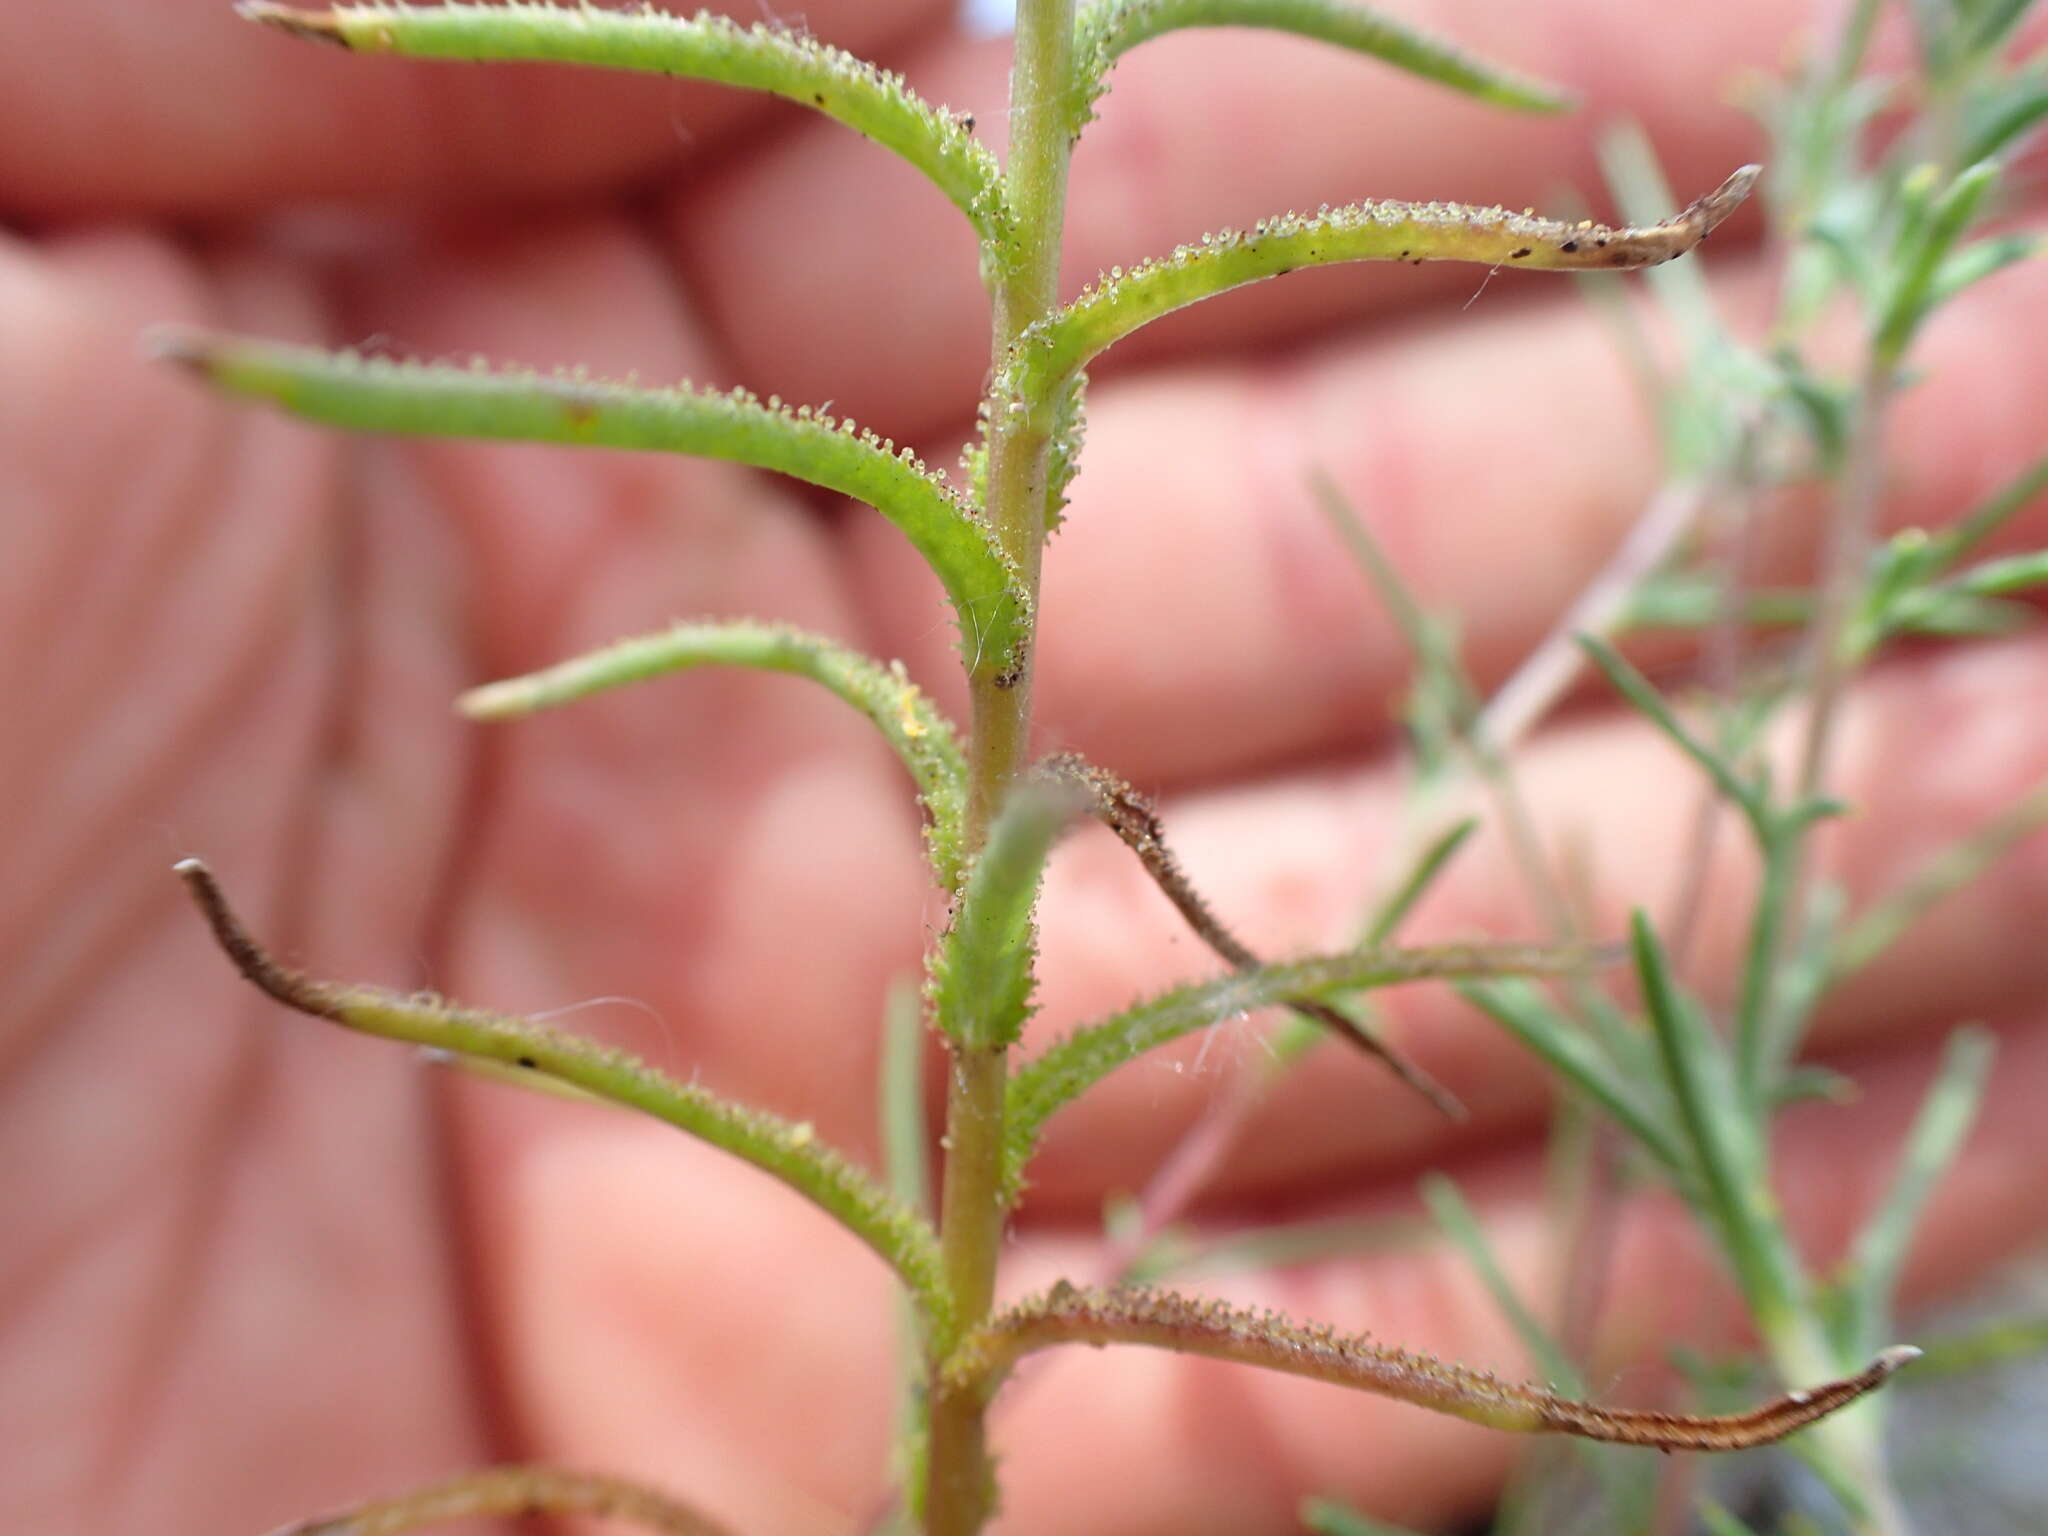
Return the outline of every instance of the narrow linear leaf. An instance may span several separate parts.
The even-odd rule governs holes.
[[[1995,162],[1981,162],[1960,173],[1937,198],[1912,249],[1900,253],[1899,270],[1876,324],[1873,349],[1881,365],[1893,366],[1901,359],[1917,329],[1931,309],[1930,296],[1944,262],[1969,227],[1981,203],[1999,175]]]
[[[1606,1408],[1317,1325],[1298,1325],[1279,1315],[1147,1289],[1083,1290],[1063,1283],[1017,1305],[969,1335],[945,1366],[947,1383],[956,1390],[984,1390],[1030,1352],[1062,1344],[1137,1344],[1244,1363],[1359,1389],[1499,1429],[1536,1434],[1568,1434],[1599,1441],[1672,1450],[1726,1451],[1773,1443],[1876,1389],[1920,1353],[1907,1345],[1883,1351],[1860,1373],[1780,1397],[1744,1414],[1705,1416]]]
[[[1908,0],[1905,7],[1911,19],[1921,60],[1922,71],[1931,78],[1940,78],[1945,71],[1956,30],[1951,17],[1952,0]]]
[[[2044,452],[2005,484],[1963,516],[1954,526],[1929,535],[1928,576],[1939,575],[2006,526],[2038,496],[2048,493],[2048,450]]]
[[[1425,1174],[1420,1186],[1425,1206],[1445,1238],[1459,1251],[1546,1380],[1568,1397],[1584,1395],[1582,1380],[1560,1343],[1535,1315],[1511,1283],[1486,1238],[1484,1230],[1454,1181],[1442,1174]]]
[[[2036,259],[2048,246],[2048,240],[2037,234],[2011,234],[1983,238],[1955,252],[1940,264],[1927,293],[1927,308],[1930,312],[1943,306],[1968,288],[2022,262]]]
[[[1577,641],[1615,689],[1682,752],[1706,773],[1721,794],[1746,815],[1759,832],[1759,841],[1765,840],[1764,829],[1770,824],[1770,812],[1756,786],[1742,777],[1723,757],[1687,730],[1647,678],[1605,641],[1593,635],[1579,635]]]
[[[1639,121],[1628,118],[1600,135],[1597,148],[1602,173],[1622,217],[1632,221],[1653,221],[1662,210],[1673,206],[1676,197],[1649,135]],[[1654,275],[1652,286],[1663,312],[1671,319],[1692,360],[1688,371],[1704,373],[1703,363],[1733,344],[1700,269],[1682,263]]]
[[[1546,270],[1629,269],[1667,262],[1693,249],[1747,197],[1761,171],[1748,165],[1665,224],[1615,229],[1588,221],[1568,222],[1455,203],[1364,202],[1314,215],[1287,214],[1263,221],[1248,231],[1225,231],[1136,267],[1100,278],[1068,305],[1030,329],[1006,373],[1002,392],[1015,400],[1042,401],[1065,379],[1115,342],[1165,314],[1237,287],[1304,267],[1352,261],[1455,261]]]
[[[1592,1043],[1569,1023],[1536,987],[1518,979],[1460,983],[1458,993],[1505,1029],[1565,1081],[1586,1095],[1662,1165],[1669,1175],[1682,1183],[1692,1178],[1691,1158],[1670,1128],[1663,1104],[1648,1106],[1638,1102],[1638,1088],[1611,1067]]]
[[[1407,875],[1379,904],[1361,940],[1365,948],[1376,948],[1389,942],[1396,931],[1428,892],[1478,827],[1477,817],[1465,817],[1447,827],[1428,842]]]
[[[1949,896],[1968,886],[2027,838],[2048,827],[2048,778],[2042,779],[2009,806],[1937,852],[1895,889],[1877,900],[1852,923],[1833,946],[1828,979],[1837,981],[1867,966],[1914,926],[1926,913]]]
[[[1663,1066],[1699,1178],[1707,1209],[1754,1316],[1767,1334],[1793,1326],[1792,1320],[1806,1315],[1804,1281],[1790,1252],[1773,1197],[1765,1181],[1761,1148],[1725,1050],[1689,1001],[1680,994],[1659,943],[1646,918],[1639,911],[1632,916],[1631,937],[1638,977]]]
[[[1964,164],[1972,164],[1992,158],[2048,117],[2048,75],[2018,83],[2012,94],[2000,101],[1968,137],[1959,159]]]
[[[1994,596],[2021,593],[2048,583],[2048,549],[1983,562],[1960,572],[1946,585],[1949,590],[1975,596]]]
[[[1414,679],[1401,706],[1420,780],[1428,782],[1478,745],[1474,732],[1481,707],[1476,690],[1459,654],[1454,616],[1426,609],[1372,531],[1326,473],[1318,470],[1310,476],[1310,488],[1324,514],[1403,639],[1414,661]]]
[[[586,378],[394,361],[171,327],[151,333],[152,348],[228,392],[266,399],[300,416],[351,430],[686,453],[771,470],[861,500],[895,523],[938,575],[958,615],[966,664],[976,675],[1009,675],[1019,664],[1029,604],[990,531],[943,481],[905,451],[848,420],[738,392],[679,387],[654,390]]]
[[[2004,1317],[1931,1342],[1924,1354],[1924,1370],[1929,1376],[1938,1377],[1974,1373],[2031,1361],[2048,1353],[2048,1316],[2039,1315]]]
[[[397,1536],[420,1528],[459,1521],[529,1516],[590,1517],[627,1522],[667,1536],[722,1536],[727,1529],[664,1494],[620,1479],[527,1464],[474,1471],[394,1498],[377,1500],[284,1527],[271,1536]]]
[[[1972,41],[1972,47],[1987,52],[1997,47],[2032,7],[2034,0],[1991,0],[1979,14]]]
[[[705,665],[741,666],[802,676],[824,687],[872,722],[910,773],[929,816],[928,850],[936,878],[947,891],[957,888],[962,866],[966,768],[953,726],[897,664],[885,664],[824,637],[789,626],[742,620],[684,622],[652,635],[626,640],[536,672],[473,689],[458,699],[458,708],[471,719],[502,720],[565,704],[611,688]]]
[[[967,875],[951,924],[935,956],[931,982],[936,1020],[963,1047],[981,1053],[1014,1044],[1029,1013],[1036,939],[1032,917],[1044,863],[1056,838],[1082,807],[1078,794],[1068,785],[1032,777],[1013,787]]]
[[[1084,10],[1077,24],[1084,77],[1099,82],[1121,53],[1170,31],[1198,27],[1247,27],[1291,32],[1373,57],[1389,65],[1500,107],[1552,113],[1572,106],[1572,96],[1556,87],[1480,59],[1461,48],[1349,0],[1099,0]]]
[[[1918,1220],[1934,1187],[1959,1152],[1981,1103],[1995,1049],[1994,1037],[1980,1028],[1957,1030],[1948,1041],[1936,1075],[1904,1144],[1895,1178],[1887,1194],[1858,1237],[1845,1272],[1845,1300],[1851,1348],[1883,1327]]]
[[[802,34],[760,23],[748,26],[706,11],[686,19],[650,7],[616,10],[544,3],[407,5],[369,4],[310,10],[255,0],[238,7],[244,17],[304,37],[367,53],[385,53],[423,60],[553,62],[706,80],[776,95],[831,117],[911,163],[966,215],[985,242],[1004,239],[1007,220],[999,166],[970,133],[971,121],[932,106],[910,90],[900,76]]]
[[[1144,1052],[1190,1033],[1254,1011],[1305,998],[1314,999],[1419,980],[1581,972],[1604,962],[1606,956],[1595,950],[1521,945],[1466,945],[1350,951],[1248,970],[1217,980],[1181,987],[1101,1021],[1077,1029],[1018,1070],[1011,1080],[1006,1118],[1005,1187],[1015,1190],[1045,1122],[1059,1109],[1110,1072]]]
[[[887,1194],[873,1178],[817,1139],[811,1126],[727,1102],[701,1087],[675,1081],[628,1053],[530,1022],[472,1010],[426,994],[407,996],[372,987],[330,983],[281,966],[254,941],[235,915],[210,871],[197,859],[188,859],[175,866],[218,942],[246,980],[284,1006],[362,1033],[486,1060],[565,1082],[613,1104],[641,1111],[747,1161],[818,1205],[874,1250],[904,1280],[934,1332],[942,1329],[952,1310],[931,1225]]]

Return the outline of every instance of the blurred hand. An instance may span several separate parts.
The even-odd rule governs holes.
[[[797,1116],[872,1161],[879,998],[941,922],[900,770],[834,702],[773,677],[698,675],[512,726],[457,723],[455,692],[684,615],[772,616],[849,638],[956,700],[950,629],[930,580],[880,520],[729,466],[569,451],[345,439],[215,399],[137,353],[143,327],[179,319],[297,339],[733,384],[823,403],[950,463],[987,362],[987,310],[955,211],[875,147],[778,103],[655,80],[346,58],[237,23],[217,0],[0,2],[0,477],[0,647],[11,681],[0,745],[0,1444],[0,1503],[33,1531],[229,1536],[491,1460],[539,1459],[643,1475],[751,1533],[850,1531],[884,1490],[895,1387],[892,1285],[868,1253],[755,1172],[651,1124],[437,1075],[408,1054],[283,1014],[235,980],[184,903],[171,861],[205,855],[265,941],[308,969],[565,1019],[739,1097]],[[1097,372],[1087,465],[1050,558],[1039,692],[1044,735],[1161,792],[1182,859],[1232,924],[1275,954],[1338,940],[1402,843],[1390,713],[1408,665],[1304,489],[1318,465],[1347,490],[1426,598],[1457,610],[1481,682],[1499,682],[1597,569],[1657,487],[1653,438],[1607,341],[1562,282],[1472,267],[1309,273],[1162,323]],[[1075,164],[1068,282],[1266,211],[1375,194],[1537,204],[1597,182],[1588,144],[1601,120],[1639,116],[1688,196],[1758,149],[1721,87],[1784,56],[1784,7],[1748,0],[1628,29],[1592,0],[1521,10],[1443,0],[1442,29],[1583,93],[1588,113],[1516,121],[1297,41],[1221,33],[1168,39],[1129,58]],[[1404,1520],[1444,1519],[1482,1502],[1516,1449],[1503,1437],[1330,1389],[1137,1350],[1048,1359],[998,1418],[1010,1531],[1286,1530],[1299,1492],[1332,1491]],[[2048,1228],[2038,1156],[2048,851],[2037,839],[1841,992],[1819,1042],[1866,1086],[1863,1102],[1789,1118],[1784,1197],[1822,1256],[1861,1220],[1946,1030],[1980,1016],[2006,1036],[1984,1123],[1931,1209],[1911,1284],[1951,1287]],[[1194,1219],[1400,1213],[1424,1165],[1455,1170],[1533,1296],[1560,1277],[1538,1199],[1544,1075],[1450,998],[1422,989],[1392,1000],[1396,1039],[1474,1111],[1452,1128],[1352,1054],[1327,1048],[1255,1117]],[[1842,791],[1863,807],[1830,856],[1862,899],[2048,772],[2042,640],[1908,654],[1859,693],[1844,737]],[[2038,453],[2048,378],[2048,272],[2035,263],[1983,287],[1931,334],[1893,444],[1888,520],[1940,523]],[[1259,1046],[1242,1026],[1127,1070],[1053,1124],[1004,1288],[1099,1271],[1102,1196],[1138,1185]],[[1608,917],[1674,889],[1697,791],[1691,770],[1619,712],[1586,709],[1535,740],[1523,767],[1542,824],[1583,854]],[[1119,848],[1083,837],[1059,855],[1046,898],[1042,1035],[1212,966]],[[1418,1247],[1215,1284],[1217,1289],[1507,1372],[1525,1364],[1454,1258]],[[1603,1318],[1613,1397],[1655,1388],[1631,1363],[1737,1324],[1711,1260],[1667,1203],[1620,1209]],[[939,0],[810,0],[817,34],[883,60],[1001,144],[1004,44],[954,32]],[[1541,933],[1491,841],[1476,845],[1409,934]],[[1725,992],[1747,871],[1730,855],[1693,959],[1704,986]],[[1749,219],[1712,244],[1715,275],[1754,287]],[[1788,515],[1782,562],[1806,561],[1815,511]]]

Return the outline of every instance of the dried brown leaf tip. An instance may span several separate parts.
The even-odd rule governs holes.
[[[317,12],[272,3],[268,0],[244,0],[235,7],[237,15],[247,20],[274,27],[299,38],[327,43],[347,48],[349,44],[338,19],[330,12]]]
[[[1318,1325],[1301,1325],[1279,1315],[1147,1288],[1080,1289],[1063,1284],[1004,1313],[967,1342],[947,1373],[956,1385],[997,1378],[1023,1355],[1058,1343],[1138,1344],[1256,1365],[1364,1390],[1501,1429],[1530,1433],[1553,1433],[1664,1450],[1729,1451],[1773,1443],[1878,1388],[1920,1352],[1906,1345],[1887,1350],[1853,1376],[1785,1394],[1743,1414],[1702,1416],[1603,1407]]]
[[[1165,842],[1163,827],[1153,803],[1128,782],[1074,753],[1052,755],[1040,767],[1053,780],[1076,786],[1089,813],[1124,842],[1197,936],[1235,970],[1252,970],[1263,962],[1224,925],[1182,870]],[[1461,1101],[1419,1067],[1364,1030],[1345,1013],[1317,999],[1289,999],[1285,1006],[1375,1059],[1448,1119],[1461,1122],[1469,1116]]]
[[[1698,198],[1673,217],[1655,225],[1614,228],[1589,221],[1575,223],[1537,219],[1528,215],[1506,217],[1503,230],[1521,236],[1522,242],[1509,253],[1508,261],[1517,266],[1559,268],[1633,268],[1661,264],[1691,252],[1752,194],[1763,172],[1760,164],[1743,165],[1716,188]]]
[[[318,1017],[344,1023],[340,989],[279,964],[253,939],[234,912],[210,869],[199,859],[187,858],[174,866],[211,929],[219,945],[245,979],[285,1006]]]

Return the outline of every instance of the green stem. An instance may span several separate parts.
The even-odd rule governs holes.
[[[973,1536],[993,1510],[993,1472],[987,1449],[984,1392],[947,1389],[943,1365],[960,1337],[989,1317],[1007,1207],[1002,1179],[1007,1058],[1002,1047],[955,1047],[950,1069],[941,1229],[942,1255],[958,1327],[934,1349],[925,1520],[930,1536]],[[998,372],[1026,330],[1052,312],[1058,300],[1060,242],[1071,144],[1069,95],[1074,89],[1074,0],[1022,0],[1018,8],[1011,92],[1011,144],[1006,178],[1014,224],[1010,240],[983,249],[993,297],[992,357]],[[991,398],[984,515],[1030,606],[1039,587],[1053,440],[1038,400],[1019,401],[1015,411]],[[1033,637],[1028,627],[1011,669],[998,675],[982,670],[970,675],[972,716],[964,842],[970,854],[980,851],[1008,786],[1028,763]]]

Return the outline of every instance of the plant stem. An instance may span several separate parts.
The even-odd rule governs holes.
[[[993,1476],[986,1441],[987,1390],[947,1388],[943,1369],[959,1338],[989,1317],[1006,1212],[1002,1180],[1007,1053],[999,1048],[956,1050],[950,1067],[941,1232],[944,1267],[953,1296],[957,1332],[934,1344],[925,1519],[930,1536],[973,1536],[993,1510]],[[1071,141],[1067,97],[1074,87],[1074,0],[1021,0],[1017,14],[1010,114],[1011,140],[1006,174],[1014,223],[1008,245],[983,251],[993,277],[992,375],[1000,370],[1026,328],[1052,311],[1058,300],[1060,242]],[[991,397],[984,513],[1034,612],[1046,529],[1051,439],[1035,401],[1006,402]],[[1007,788],[1028,761],[1034,635],[1028,617],[1015,668],[1001,676],[979,668],[970,675],[972,716],[964,838],[969,854],[980,850]]]

